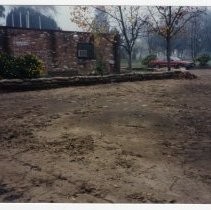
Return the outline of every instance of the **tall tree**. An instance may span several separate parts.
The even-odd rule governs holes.
[[[197,57],[203,46],[202,45],[202,39],[203,35],[202,31],[203,25],[203,20],[199,17],[195,17],[190,21],[188,29],[189,34],[188,32],[190,38],[189,39],[189,43],[191,54],[192,59],[195,61]]]
[[[102,33],[102,31],[98,29],[100,28],[95,28],[92,23],[93,23],[93,17],[89,14],[91,14],[91,10],[95,9],[107,15],[109,23],[110,23],[110,28],[115,28],[119,33],[121,37],[121,41],[120,45],[125,48],[126,51],[128,56],[128,68],[131,69],[132,67],[132,53],[136,42],[139,37],[140,37],[145,21],[144,21],[146,17],[141,15],[142,14],[141,9],[143,9],[139,6],[105,6],[103,9],[100,7],[78,6],[77,6],[71,14],[72,18],[70,19],[74,22],[80,27],[82,27],[88,31],[95,31],[95,33]]]
[[[209,53],[207,52],[211,52],[211,38],[210,33],[211,35],[211,11],[208,10],[205,16],[204,17],[203,23],[204,22],[201,35],[203,47],[204,52]],[[200,23],[200,27],[202,22],[202,20]]]
[[[199,16],[205,12],[205,8],[195,7],[186,7],[182,6],[178,7],[166,6],[155,6],[151,7],[148,7],[149,16],[148,17],[148,26],[150,27],[151,31],[156,33],[163,37],[165,39],[166,43],[166,52],[168,67],[169,72],[171,69],[170,63],[171,49],[171,44],[172,38],[176,36],[186,25],[186,24],[194,18]]]
[[[172,42],[171,47],[172,45],[172,51],[175,51],[176,49],[177,55],[177,56],[183,58],[181,57],[187,56],[185,57],[189,57],[189,38],[190,40],[189,34],[187,29],[185,28],[186,29],[180,32],[172,38]]]
[[[165,50],[165,42],[161,36],[156,33],[152,32],[151,32],[147,30],[145,40],[146,38],[146,40],[148,47],[148,53],[150,54],[163,53]]]
[[[95,10],[95,16],[92,24],[93,26],[93,30],[96,31],[100,31],[106,33],[110,32],[109,31],[110,26],[109,25],[107,12],[106,14],[105,10],[105,6],[97,6]]]

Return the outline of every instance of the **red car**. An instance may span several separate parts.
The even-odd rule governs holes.
[[[171,57],[171,59],[170,63],[171,67],[176,68],[184,67],[184,68],[188,69],[193,67],[196,65],[191,61],[186,61],[182,60],[179,58],[175,57]],[[167,59],[158,59],[151,61],[149,65],[149,67],[154,68],[158,68],[167,67]]]

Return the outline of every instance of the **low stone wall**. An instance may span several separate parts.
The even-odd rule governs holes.
[[[150,72],[134,73],[120,74],[100,76],[85,76],[63,77],[42,78],[34,79],[27,79],[23,80],[19,79],[0,80],[0,92],[22,91],[31,90],[35,90],[55,88],[72,86],[87,85],[91,85],[111,83],[125,82],[134,81],[153,80],[168,79],[192,79],[196,78],[196,76],[187,71],[172,71],[168,72]]]

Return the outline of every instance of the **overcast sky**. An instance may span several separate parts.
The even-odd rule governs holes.
[[[80,30],[77,26],[77,25],[71,22],[70,17],[70,7],[68,6],[56,6],[57,13],[56,17],[58,18],[56,19],[59,26],[64,30],[71,31]]]
[[[70,19],[70,7],[72,6],[54,6],[56,10],[56,14],[54,15],[51,14],[57,23],[60,28],[62,28],[62,30],[71,31],[81,31],[80,28],[78,28],[76,24],[72,23]],[[7,14],[11,8],[10,9],[7,5],[6,7],[5,5],[6,11],[5,13]],[[2,19],[0,21],[4,26],[6,21]],[[44,15],[49,16],[50,14],[43,13]],[[40,9],[39,5],[38,7],[37,5],[38,10]]]

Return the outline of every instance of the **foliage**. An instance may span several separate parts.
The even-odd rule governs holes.
[[[15,61],[14,57],[13,57],[9,55],[4,53],[0,53],[0,77],[5,78],[16,78],[16,75],[14,69],[14,65]]]
[[[106,68],[105,64],[102,59],[97,59],[96,66],[96,73],[100,75],[103,75],[105,72]]]
[[[92,23],[93,27],[96,30],[91,30],[94,31],[101,31],[105,33],[108,33],[109,31],[110,25],[109,27],[108,16],[106,12],[105,13],[106,9],[105,11],[105,6],[97,6],[95,10],[95,16]]]
[[[206,66],[208,62],[211,58],[208,54],[204,54],[200,55],[197,59],[197,61],[198,61],[200,66]]]
[[[151,61],[156,59],[157,56],[153,54],[151,54],[147,56],[142,60],[142,64],[148,66]]]
[[[75,23],[81,28],[86,29],[84,30],[99,33],[105,33],[108,27],[96,27],[96,23],[95,18],[90,15],[94,9],[99,11],[101,15],[110,25],[110,31],[114,31],[114,34],[118,32],[121,37],[121,41],[120,45],[125,48],[127,54],[128,60],[128,65],[131,70],[132,66],[132,54],[135,44],[137,40],[140,36],[143,28],[145,24],[145,20],[146,18],[140,6],[106,6],[102,7],[88,6],[75,6],[71,15],[71,20]],[[106,16],[102,16],[103,12]],[[113,42],[113,40],[110,41]]]
[[[17,76],[20,78],[36,78],[40,76],[44,71],[44,66],[42,62],[34,55],[30,54],[27,54],[16,58],[15,65],[16,65],[15,68],[19,75]]]
[[[39,22],[40,20],[42,29],[46,29],[55,30],[59,29],[55,20],[49,16],[49,17],[46,16],[34,9],[29,7],[20,7],[16,8],[17,7],[13,8],[7,16],[6,19],[6,25],[9,26],[13,27],[13,19],[14,21],[14,27],[20,27],[20,13],[21,15],[21,23],[23,28],[27,28],[27,18],[29,14],[29,28],[33,28],[38,29],[40,28],[40,24]]]
[[[181,6],[177,7],[167,6],[158,6],[154,7],[148,7],[149,14],[148,25],[151,29],[153,31],[157,33],[165,38],[169,37],[173,37],[184,28],[184,26],[194,18],[195,18],[201,15],[205,12],[205,8],[195,7],[187,7]]]
[[[182,30],[171,39],[171,45],[172,51],[176,51],[178,53],[178,57],[182,57],[187,56],[188,58],[191,57],[194,61],[201,53],[211,52],[211,40],[209,35],[211,32],[211,12],[207,11],[207,13],[201,15],[193,18],[184,26],[183,30]],[[165,39],[156,33],[151,32],[147,37],[148,39],[149,53],[156,52],[162,52],[164,55],[166,48]]]
[[[206,9],[199,7],[190,7],[178,6],[174,7],[170,6],[157,6],[153,7],[148,7],[149,17],[147,21],[148,25],[148,30],[161,36],[165,39],[166,43],[166,53],[168,64],[168,70],[172,69],[171,68],[170,63],[171,50],[171,46],[172,38],[174,38],[178,33],[182,31],[187,24],[188,23],[193,19],[200,16],[204,13]]]
[[[42,62],[34,55],[28,54],[20,56],[16,58],[8,55],[6,54],[1,53],[0,56],[0,76],[3,78],[17,78],[21,79],[28,78],[36,78],[41,76],[41,75],[44,71],[44,66]]]
[[[106,72],[106,66],[105,61],[104,54],[103,50],[99,47],[99,43],[101,39],[100,37],[96,37],[95,53],[96,57],[96,69],[95,69],[97,74],[102,75]]]

